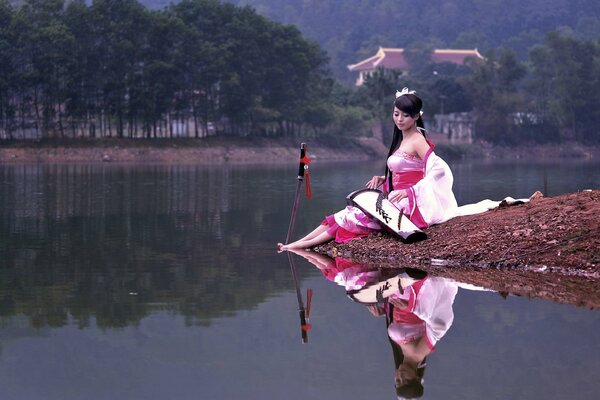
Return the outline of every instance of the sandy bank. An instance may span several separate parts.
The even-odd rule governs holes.
[[[92,162],[157,163],[197,164],[201,165],[225,163],[240,164],[282,164],[298,158],[300,141],[259,139],[250,140],[236,139],[222,139],[202,141],[178,140],[145,141],[137,140],[114,139],[98,142],[88,141],[80,143],[72,141],[65,145],[60,142],[50,143],[20,143],[16,145],[0,146],[0,163],[88,163]],[[308,141],[309,155],[314,160],[340,161],[345,160],[365,160],[386,154],[387,149],[379,142],[370,138],[360,138],[352,141],[346,146]]]
[[[339,161],[352,160],[381,159],[387,152],[387,147],[374,138],[358,138],[333,140],[297,139],[245,138],[212,137],[200,140],[188,139],[107,139],[47,140],[39,142],[26,141],[14,142],[0,142],[0,163],[95,163],[108,162],[131,163],[169,163],[206,165],[223,163],[238,164],[282,164],[298,157],[298,148],[302,141],[308,143],[310,156],[315,160]],[[461,145],[451,145],[440,143],[436,149],[437,153],[448,160],[460,158],[521,160],[535,159],[540,160],[550,160],[570,158],[587,159],[600,159],[600,146],[588,146],[577,143],[572,143],[514,148],[494,146],[487,144]]]

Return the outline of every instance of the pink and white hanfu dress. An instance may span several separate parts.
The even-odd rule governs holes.
[[[392,176],[392,182],[393,190],[407,190],[407,197],[393,204],[399,209],[418,227],[422,229],[434,224],[442,223],[456,215],[457,203],[452,191],[453,177],[451,170],[445,162],[433,152],[435,146],[429,142],[430,148],[423,160],[416,156],[408,154],[398,149],[388,158],[387,164]],[[335,237],[336,242],[343,243],[355,238],[364,237],[383,228],[375,219],[367,215],[357,208],[352,206],[347,206],[346,208],[334,214],[327,216],[323,222],[329,226],[328,232]],[[390,192],[387,183],[383,187],[383,192]]]
[[[392,321],[388,328],[388,334],[391,340],[399,344],[406,343],[424,337],[430,350],[434,352],[436,343],[444,336],[452,324],[454,316],[452,307],[459,287],[455,282],[439,277],[426,277],[405,289],[403,294],[392,295],[407,302],[407,306],[403,308],[393,307]]]

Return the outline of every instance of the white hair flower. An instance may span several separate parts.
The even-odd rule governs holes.
[[[412,90],[410,90],[406,87],[405,87],[401,90],[403,91],[396,91],[396,98],[397,98],[403,95],[410,94],[416,94],[416,91]]]

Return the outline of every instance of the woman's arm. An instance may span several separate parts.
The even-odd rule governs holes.
[[[372,189],[376,189],[383,184],[385,180],[385,176],[373,176],[373,178],[366,183],[367,188]]]

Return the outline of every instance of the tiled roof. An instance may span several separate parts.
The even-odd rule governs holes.
[[[483,60],[484,58],[478,51],[477,49],[469,50],[440,49],[436,49],[432,54],[431,58],[433,62],[439,63],[444,62],[449,62],[457,64],[464,64],[465,58],[469,57],[473,57],[476,59]]]
[[[356,64],[347,67],[351,70],[358,70],[356,71],[364,70],[368,70],[376,68],[376,64],[380,59],[379,55],[375,55],[360,62]]]
[[[381,67],[389,69],[408,69],[408,64],[403,56],[404,49],[389,49],[380,48],[380,51],[382,54],[375,67]]]
[[[375,55],[359,62],[348,66],[349,71],[355,71],[372,70],[379,67],[390,69],[398,69],[405,70],[410,68],[403,55],[404,49],[400,48],[380,48]],[[471,50],[447,49],[435,49],[431,56],[432,61],[438,63],[445,62],[449,62],[457,64],[464,64],[465,58],[470,57],[483,60],[483,58],[477,49]]]

